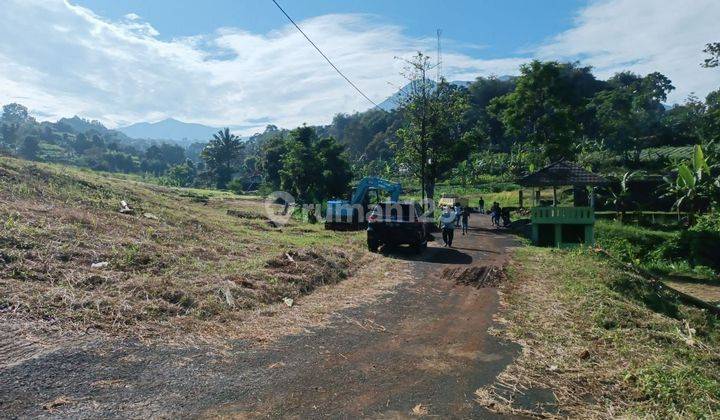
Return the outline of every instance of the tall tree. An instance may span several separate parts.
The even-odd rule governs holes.
[[[3,122],[7,124],[22,124],[26,122],[30,119],[27,107],[17,103],[12,103],[3,106],[3,110],[2,117]]]
[[[260,167],[263,174],[263,181],[266,186],[273,190],[278,190],[281,186],[281,178],[280,173],[283,163],[283,157],[287,150],[288,143],[283,137],[278,135],[273,137],[268,140],[261,146],[260,155]]]
[[[599,89],[599,84],[592,75],[590,67],[579,67],[573,63],[544,62],[536,61],[520,66],[521,75],[517,80],[517,85],[514,91],[491,102],[490,110],[503,124],[507,134],[514,137],[518,141],[527,141],[541,150],[546,158],[551,160],[573,157],[575,150],[575,141],[579,140],[584,134],[585,105],[594,92]]]
[[[392,144],[396,152],[396,161],[401,168],[405,168],[420,180],[422,198],[433,198],[436,182],[439,176],[453,166],[460,154],[468,151],[463,147],[461,133],[462,115],[467,108],[467,102],[456,86],[449,85],[444,79],[437,84],[427,76],[432,67],[429,57],[419,52],[414,58],[407,60],[403,74],[409,82],[403,91],[401,99],[401,109],[406,120],[406,127],[397,130],[398,139]]]
[[[225,189],[232,176],[235,171],[242,153],[243,147],[240,137],[230,133],[229,128],[217,132],[201,153],[201,157],[205,162],[209,171],[211,172],[215,180],[217,188]]]
[[[322,189],[321,198],[344,197],[347,193],[352,175],[344,146],[331,137],[327,137],[317,141],[315,147],[316,151],[316,155],[322,168]]]
[[[282,158],[282,169],[279,171],[282,189],[293,195],[298,202],[308,203],[319,198],[322,191],[320,184],[322,169],[318,164],[314,144],[318,140],[315,131],[312,127],[302,126],[292,131],[286,145],[287,149]]]
[[[20,145],[18,151],[19,155],[26,159],[32,160],[36,160],[40,151],[39,142],[38,138],[34,136],[28,136],[23,139]]]
[[[617,74],[608,80],[609,89],[600,92],[594,97],[590,106],[594,111],[600,127],[599,135],[611,149],[623,155],[626,159],[638,163],[643,149],[651,145],[662,131],[662,120],[665,110],[662,103],[667,100],[667,93],[674,89],[669,79],[660,73],[652,73],[642,77],[629,72],[623,72]]]

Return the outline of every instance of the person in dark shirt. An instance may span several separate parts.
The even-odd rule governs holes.
[[[479,213],[483,214],[485,213],[484,208],[484,199],[481,197],[480,196],[478,203],[478,209]]]
[[[469,207],[464,207],[461,214],[462,235],[464,235],[468,232],[468,228],[470,211]]]

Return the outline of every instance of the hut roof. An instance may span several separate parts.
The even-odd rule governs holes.
[[[574,163],[566,160],[560,160],[545,167],[518,180],[519,185],[527,187],[560,186],[566,185],[581,186],[597,186],[610,184],[606,178],[588,171]]]

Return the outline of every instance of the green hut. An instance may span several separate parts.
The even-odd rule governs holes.
[[[603,177],[588,171],[574,163],[566,160],[560,160],[522,178],[518,182],[522,187],[519,193],[519,205],[523,207],[524,190],[530,188],[533,192],[532,197],[533,205],[531,209],[532,239],[535,244],[540,246],[567,247],[586,245],[590,246],[594,245],[594,227],[595,187],[608,185],[609,181]],[[573,187],[573,207],[558,206],[558,187]],[[541,190],[551,187],[553,191],[553,198],[551,203],[541,201]]]

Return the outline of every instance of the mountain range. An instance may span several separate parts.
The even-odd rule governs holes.
[[[172,140],[181,143],[191,143],[195,141],[208,141],[220,128],[213,127],[195,123],[187,123],[172,118],[168,118],[154,123],[142,122],[119,128],[117,130],[132,138]]]
[[[141,122],[115,129],[128,137],[137,139],[166,140],[185,145],[198,141],[208,141],[221,128],[195,123],[184,122],[173,118],[169,118],[156,122]],[[100,122],[86,120],[76,116],[72,118],[64,118],[59,121],[71,127],[78,132],[85,132],[91,130],[102,132],[108,131]],[[395,110],[412,84],[407,84],[378,105],[381,108],[387,111]],[[462,87],[467,87],[473,82],[467,81],[452,81],[451,84]],[[509,76],[500,76],[501,81],[511,77]],[[432,85],[436,83],[431,80]]]

